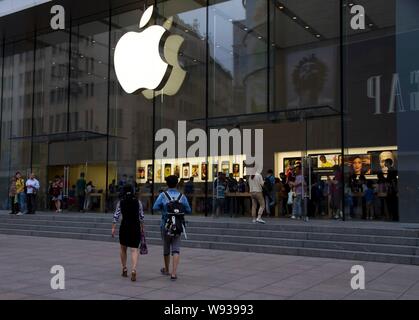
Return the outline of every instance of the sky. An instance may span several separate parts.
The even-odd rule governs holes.
[[[35,6],[39,5],[43,3],[49,2],[52,0],[0,0],[0,17],[19,11]]]
[[[234,65],[233,56],[231,55],[232,47],[234,41],[233,28],[233,23],[236,21],[242,21],[246,19],[246,12],[241,0],[232,0],[209,6],[209,37],[211,48],[211,54],[214,58],[214,51],[215,53],[215,60],[219,63],[226,69],[233,72]],[[196,18],[199,24],[199,31],[202,36],[206,36],[206,7],[179,14],[180,19],[192,26]]]

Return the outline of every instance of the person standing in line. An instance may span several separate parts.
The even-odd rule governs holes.
[[[176,202],[183,209],[185,214],[191,214],[192,210],[185,196],[176,189],[179,182],[178,176],[173,175],[166,178],[166,182],[168,187],[167,191],[160,193],[153,206],[153,211],[161,211],[161,221],[160,226],[163,245],[164,267],[159,271],[164,275],[171,275],[171,281],[177,281],[177,269],[180,261],[180,257],[181,235],[172,236],[168,235],[165,228],[168,217],[168,210],[169,204]],[[170,253],[173,259],[172,273],[169,272],[170,262]]]
[[[40,188],[40,184],[38,180],[35,178],[35,174],[31,172],[30,177],[31,178],[26,181],[27,195],[27,202],[28,214],[35,214],[36,210],[36,197],[38,192]]]
[[[16,177],[12,177],[11,180],[9,188],[9,194],[11,210],[10,214],[16,215],[19,211],[17,198],[16,187]]]
[[[85,174],[83,173],[81,173],[79,178],[76,183],[76,192],[78,200],[79,213],[80,212],[84,212],[84,208],[86,191],[86,185]]]
[[[262,216],[265,210],[265,200],[263,196],[263,189],[264,181],[262,177],[259,173],[254,174],[256,175],[251,175],[249,179],[249,186],[252,202],[252,213],[253,223],[265,224],[266,222],[262,220]],[[256,211],[259,204],[259,210],[256,218]]]
[[[238,209],[238,213],[241,213],[243,217],[244,215],[245,217],[245,199],[244,197],[239,195],[237,199]],[[243,178],[240,178],[238,184],[238,193],[240,193],[241,194],[246,192],[246,184]]]
[[[272,171],[271,169],[267,171],[267,176],[265,177],[264,186],[264,192],[266,212],[268,216],[271,216],[271,210],[273,206],[274,206],[276,202],[275,198],[275,192],[274,188],[275,182],[275,178],[273,174],[273,169]]]
[[[218,217],[220,216],[220,211],[222,215],[223,213],[224,215],[225,203],[225,194],[227,189],[227,185],[226,176],[222,173],[218,180],[216,188],[216,195],[215,212],[215,216]]]
[[[91,208],[91,195],[94,189],[94,187],[92,181],[89,181],[86,186],[85,195],[85,200],[84,209],[85,211],[89,211]],[[131,187],[131,192],[132,190],[132,186],[127,184],[128,188]]]
[[[225,177],[226,179],[228,191],[231,195],[226,199],[226,205],[227,211],[230,215],[232,217],[234,216],[237,210],[237,198],[234,194],[238,192],[238,183],[236,179],[233,174],[234,173],[230,173],[228,177]]]
[[[16,193],[18,205],[18,211],[17,215],[21,215],[26,211],[26,207],[25,205],[26,201],[25,186],[25,181],[22,177],[20,172],[16,172]]]
[[[364,194],[366,206],[366,220],[373,220],[374,218],[374,208],[375,192],[373,188],[373,184],[372,181],[368,181],[367,184],[367,188]]]
[[[188,200],[191,207],[192,207],[192,203],[194,192],[194,178],[192,177],[190,177],[189,181],[185,184],[184,188],[184,192]]]
[[[297,166],[295,169],[295,181],[293,184],[295,195],[293,206],[293,214],[291,218],[294,219],[301,219],[303,214],[303,207],[302,209],[303,201],[303,193],[305,186],[304,175],[303,177],[301,166]]]
[[[131,248],[131,281],[135,282],[137,278],[137,266],[139,254],[139,247],[141,240],[141,233],[144,227],[144,210],[141,201],[137,199],[130,185],[125,185],[122,190],[123,194],[122,199],[117,204],[116,210],[113,217],[112,233],[112,237],[115,237],[116,228],[116,224],[119,220],[120,215],[122,214],[122,219],[119,231],[120,251],[120,256],[122,267],[122,277],[128,277],[127,260],[127,248]]]
[[[52,202],[53,200],[55,205],[56,211],[54,212],[58,213],[60,213],[62,212],[61,207],[62,198],[63,186],[63,182],[60,178],[59,176],[56,176],[54,181],[52,185]]]
[[[280,179],[283,186],[282,199],[282,215],[285,217],[289,215],[288,200],[288,196],[291,190],[291,189],[287,180],[287,178],[284,172],[283,172],[281,173],[280,174]]]

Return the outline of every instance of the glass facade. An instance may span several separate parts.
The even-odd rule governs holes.
[[[253,144],[252,153],[263,151],[263,176],[271,168],[276,178],[283,177],[274,186],[271,214],[280,217],[291,216],[295,200],[290,201],[288,187],[295,178],[295,167],[301,166],[306,183],[301,204],[304,214],[317,219],[371,219],[383,221],[418,222],[419,218],[415,211],[419,188],[416,133],[416,112],[419,108],[417,88],[419,72],[416,51],[418,5],[413,0],[389,1],[369,0],[349,1],[327,0],[246,0],[169,0],[165,1],[127,1],[91,15],[67,21],[65,30],[40,32],[22,40],[5,39],[1,45],[1,108],[0,203],[2,210],[9,207],[8,191],[10,178],[17,170],[26,175],[33,170],[43,186],[37,201],[41,209],[50,207],[48,185],[56,175],[63,176],[65,183],[64,194],[69,210],[77,210],[77,205],[69,199],[74,195],[74,186],[81,173],[96,187],[92,195],[93,210],[112,211],[118,196],[116,185],[127,182],[133,184],[146,209],[151,213],[151,203],[162,188],[166,175],[175,174],[181,178],[181,186],[194,177],[193,192],[189,196],[195,214],[213,215],[214,180],[218,172],[224,172],[235,180],[246,177],[245,151],[233,145],[219,154],[210,154],[210,140],[204,141],[205,156],[186,152],[197,143],[195,132],[225,129],[243,136],[248,129],[263,129],[263,149]],[[178,93],[151,91],[128,95],[119,84],[114,67],[114,54],[117,43],[126,32],[139,32],[140,18],[150,4],[156,7],[151,23],[166,26],[172,34],[184,39],[178,55],[179,65],[187,73]],[[155,155],[163,141],[158,134],[163,129],[171,130],[177,138],[189,134],[188,141],[177,143],[176,154],[162,158]],[[241,197],[229,192],[224,212],[249,215],[249,203],[246,191]],[[355,16],[350,11],[355,4],[365,7],[365,29],[356,30],[350,25]]]

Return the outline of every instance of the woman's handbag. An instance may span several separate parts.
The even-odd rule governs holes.
[[[140,255],[147,255],[148,253],[148,249],[147,247],[145,235],[144,229],[142,226],[141,230],[141,234],[140,247]]]

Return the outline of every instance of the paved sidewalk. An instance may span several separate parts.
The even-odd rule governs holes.
[[[149,246],[149,255],[140,257],[140,265],[138,269],[138,282],[133,283],[128,279],[120,278],[119,245],[116,243],[0,235],[0,299],[52,299],[117,300],[132,299],[195,300],[199,299],[210,300],[233,300],[331,299],[419,299],[419,266],[412,266],[301,257],[183,248],[178,282],[174,283],[158,273],[162,265],[161,248],[157,246]],[[350,286],[351,275],[350,270],[354,264],[364,265],[366,272],[366,291],[353,291]],[[50,283],[52,276],[49,272],[53,265],[62,265],[66,272],[66,289],[59,291],[51,290]]]

